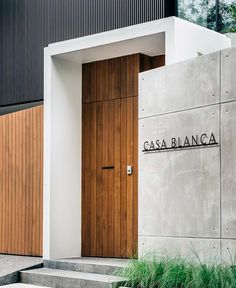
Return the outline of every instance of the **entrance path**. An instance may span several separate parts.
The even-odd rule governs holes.
[[[0,286],[3,285],[14,283],[18,282],[19,272],[19,271],[30,268],[35,267],[39,267],[43,264],[42,258],[38,257],[34,257],[16,256],[10,255],[0,254]],[[23,286],[18,286],[21,287]]]
[[[38,286],[30,285],[26,284],[16,283],[17,284],[13,284],[1,286],[1,287],[10,288],[44,288],[46,287]]]

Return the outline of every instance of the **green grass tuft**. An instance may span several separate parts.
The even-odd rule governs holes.
[[[190,262],[181,257],[172,258],[164,257],[159,257],[149,254],[138,260],[132,260],[129,266],[116,273],[121,276],[126,277],[128,280],[125,286],[137,288],[204,288],[236,288],[236,270],[235,266],[229,266],[221,264],[204,264],[200,262]]]

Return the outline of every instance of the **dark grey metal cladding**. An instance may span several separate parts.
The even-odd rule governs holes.
[[[135,24],[162,18],[168,16],[173,16],[175,13],[175,1],[171,0],[67,0],[0,0],[0,106],[35,101],[43,99],[43,48],[50,43],[101,32]]]

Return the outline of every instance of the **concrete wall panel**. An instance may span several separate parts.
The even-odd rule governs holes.
[[[139,141],[139,236],[143,235],[195,237],[220,237],[219,206],[220,208],[220,158],[219,147],[208,147],[174,151],[168,151],[146,154],[142,152],[144,142],[159,139],[164,139],[168,142],[171,137],[183,137],[204,133],[208,134],[213,133],[219,142],[219,106],[215,105],[199,109],[195,109],[182,112],[149,118],[140,120]]]
[[[236,58],[236,47],[217,53],[197,58],[187,62],[165,67],[140,74],[139,141],[139,254],[155,250],[163,252],[171,256],[182,255],[191,256],[193,249],[206,260],[210,258],[228,263],[235,263],[236,247],[236,149],[236,80],[235,76]],[[202,133],[210,134],[214,133],[217,144],[212,146],[204,147],[185,147],[173,149],[172,144],[172,138],[181,139],[183,145],[183,138]],[[165,138],[169,149],[161,151],[156,143],[157,138],[160,145]],[[157,149],[152,151],[146,151],[153,148]]]
[[[222,138],[221,142],[222,148],[221,147],[222,165],[222,225],[222,229],[223,237],[228,238],[236,238],[236,174],[236,112],[236,102],[231,102],[229,103],[222,104],[221,124],[222,126]]]
[[[221,239],[222,254],[222,258],[223,262],[230,263],[228,264],[233,264],[235,267],[236,247],[236,240],[227,239],[223,239],[222,241]]]
[[[195,59],[184,62],[145,72],[140,74],[139,83],[139,93],[140,97],[139,106],[139,117],[141,118],[186,109],[212,104],[219,102],[220,95],[220,90],[219,86],[220,80],[220,52],[216,52],[211,54],[199,57],[197,60]]]
[[[222,51],[221,60],[222,65],[221,63],[222,68],[221,75],[222,79],[221,98],[222,102],[234,100],[236,100],[236,76],[235,72],[236,64],[236,47],[233,48],[229,49],[227,49]]]
[[[144,255],[151,251],[155,251],[159,255],[165,256],[176,257],[180,256],[187,257],[189,260],[199,262],[199,258],[202,262],[206,261],[210,262],[211,261],[215,263],[216,260],[220,259],[220,240],[216,239],[189,238],[183,238],[161,237],[153,237],[145,236],[143,237],[139,237],[140,244],[139,251],[139,256]]]

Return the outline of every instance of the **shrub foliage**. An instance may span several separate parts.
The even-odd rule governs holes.
[[[186,288],[184,287],[193,288],[236,288],[236,270],[235,266],[229,266],[221,264],[204,264],[199,261],[198,263],[190,262],[183,258],[179,257],[170,259],[171,258],[159,258],[149,255],[137,260],[132,260],[129,266],[118,272],[117,273],[122,276],[127,278],[128,280],[125,286],[139,288]]]

